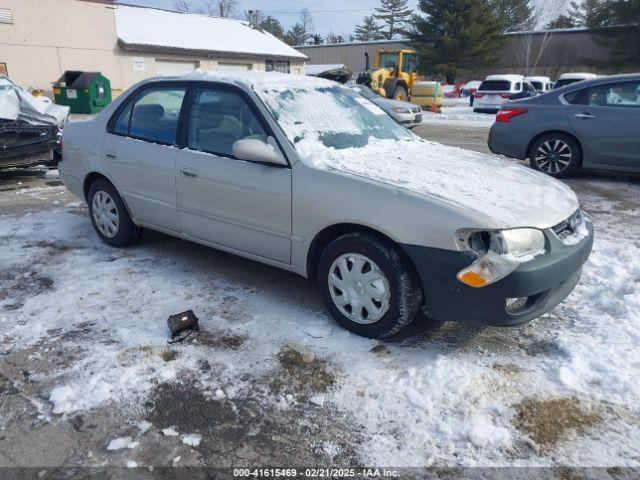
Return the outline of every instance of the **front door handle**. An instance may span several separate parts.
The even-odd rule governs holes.
[[[106,152],[105,155],[107,158],[112,159],[116,159],[116,154],[112,152]]]
[[[578,113],[574,115],[574,117],[582,119],[591,119],[595,118],[595,116],[591,114],[587,113]]]
[[[185,168],[181,168],[180,171],[181,175],[186,176],[184,177],[196,178],[198,175],[197,171],[190,169]]]

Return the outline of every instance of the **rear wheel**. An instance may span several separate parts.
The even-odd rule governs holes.
[[[404,101],[408,101],[408,93],[406,88],[402,86],[397,86],[394,91],[393,94],[392,98],[395,100]]]
[[[369,233],[352,233],[340,237],[329,244],[322,254],[319,262],[318,275],[318,282],[323,299],[329,311],[341,326],[359,335],[371,338],[382,338],[395,334],[410,323],[415,317],[422,301],[422,294],[419,284],[397,248],[388,242]]]
[[[124,247],[136,241],[139,237],[141,231],[140,227],[136,226],[131,219],[122,199],[111,183],[104,179],[99,179],[91,184],[87,198],[91,221],[97,233],[104,242],[115,247]]]
[[[533,168],[557,178],[565,177],[569,175],[579,166],[582,155],[580,147],[577,141],[573,138],[567,135],[560,133],[552,133],[543,136],[534,142],[530,151],[530,163]]]

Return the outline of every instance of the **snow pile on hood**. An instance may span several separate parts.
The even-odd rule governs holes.
[[[577,198],[572,190],[561,182],[517,164],[470,151],[422,140],[398,141],[372,139],[366,147],[337,150],[324,147],[316,141],[304,140],[296,145],[302,156],[311,160],[316,167],[333,169],[365,177],[416,193],[456,204],[487,218],[502,228],[527,227],[548,228],[566,219],[578,208]]]

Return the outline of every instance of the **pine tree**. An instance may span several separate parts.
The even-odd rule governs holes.
[[[384,38],[391,39],[398,35],[406,36],[408,34],[407,27],[410,21],[412,12],[408,5],[408,0],[381,0],[381,6],[376,8],[373,17],[377,20],[381,21],[382,25],[382,30]]]
[[[609,49],[611,57],[608,66],[617,68],[624,67],[640,68],[640,0],[586,0],[586,25],[594,34],[596,41]]]
[[[558,29],[568,28],[572,28],[576,26],[573,19],[568,15],[562,14],[547,24],[545,28],[553,30]]]
[[[500,20],[502,24],[503,31],[508,32],[525,30],[531,27],[532,19],[532,10],[528,0],[489,0],[489,5],[492,10]]]
[[[409,36],[421,56],[421,70],[429,72],[445,74],[448,83],[453,83],[460,71],[478,69],[495,64],[498,59],[497,52],[504,43],[501,20],[492,12],[487,0],[419,0],[419,9],[422,15],[415,15],[413,21],[414,29]]]
[[[260,25],[261,29],[266,31],[270,33],[276,37],[282,40],[285,38],[285,34],[284,29],[282,25],[279,20],[274,17],[270,15],[263,19]]]
[[[311,16],[308,9],[303,9],[298,20],[288,31],[285,36],[285,41],[290,45],[302,45],[306,44],[313,39],[313,24]]]
[[[381,31],[381,27],[376,23],[376,19],[372,16],[366,16],[362,19],[362,23],[355,26],[354,36],[355,40],[362,41],[369,41],[380,40],[384,37]]]

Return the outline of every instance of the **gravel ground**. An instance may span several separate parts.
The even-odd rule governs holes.
[[[547,316],[520,328],[472,328],[453,323],[433,325],[422,318],[398,337],[380,343],[354,337],[339,329],[325,314],[314,286],[294,275],[154,232],[145,232],[140,243],[127,250],[114,250],[100,243],[91,228],[84,205],[41,169],[4,171],[0,178],[0,441],[0,467],[242,465],[371,465],[431,467],[494,466],[640,466],[640,372],[638,320],[640,229],[640,176],[582,172],[568,181],[594,220],[599,239],[578,290]],[[433,140],[486,152],[486,127],[469,128],[457,125],[420,125],[414,132]],[[191,307],[200,315],[202,331],[176,347],[166,345],[166,316]]]

